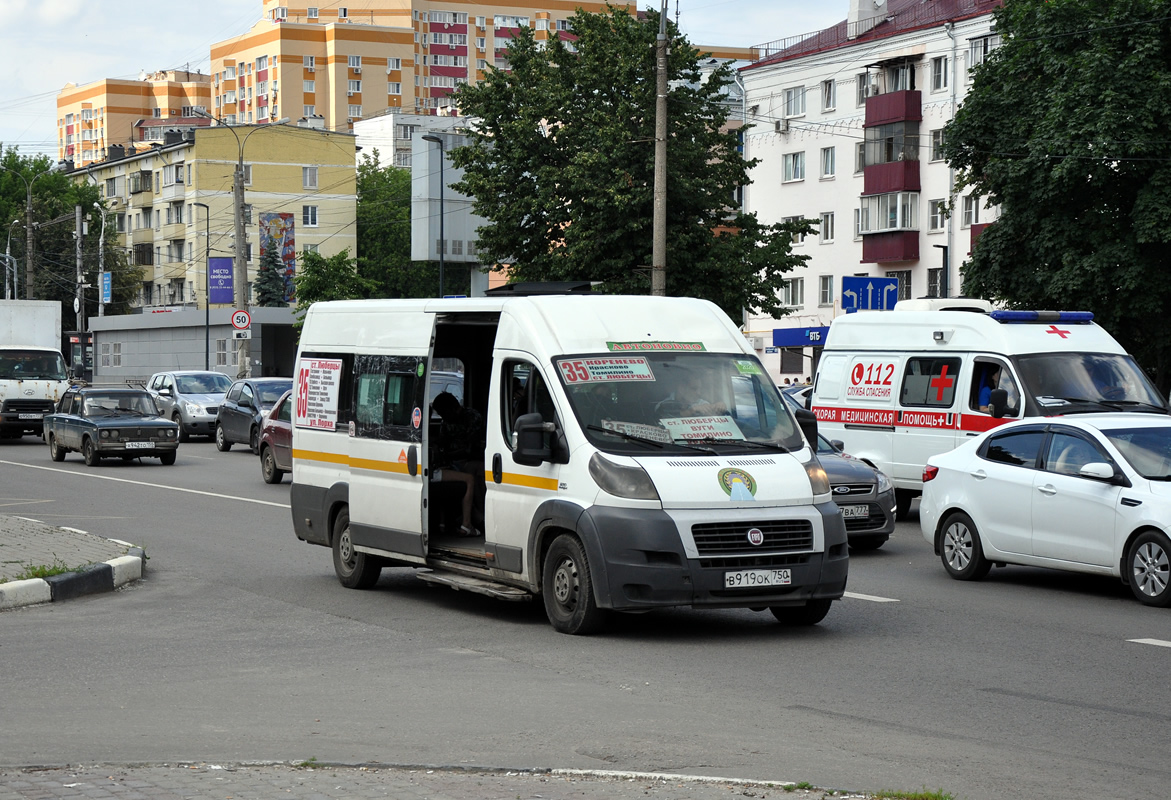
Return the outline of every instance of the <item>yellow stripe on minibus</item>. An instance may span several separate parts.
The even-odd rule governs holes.
[[[554,478],[547,478],[515,473],[503,473],[500,483],[552,491],[558,490],[558,480]],[[485,482],[494,483],[494,477],[490,470],[485,470]]]
[[[399,462],[390,462],[379,460],[355,458],[342,454],[317,451],[294,449],[292,453],[295,459],[342,465],[355,469],[405,474],[409,474],[408,464]]]

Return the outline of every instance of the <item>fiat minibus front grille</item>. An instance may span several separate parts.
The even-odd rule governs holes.
[[[811,521],[804,519],[709,523],[693,525],[691,530],[699,555],[807,551],[813,548],[813,526]],[[764,540],[754,544],[750,531],[760,531]]]

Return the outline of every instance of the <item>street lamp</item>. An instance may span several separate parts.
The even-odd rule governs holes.
[[[59,171],[63,168],[65,162],[56,162],[47,169],[33,176],[31,180],[25,178],[21,172],[4,166],[0,168],[19,176],[26,186],[26,285],[25,289],[26,299],[33,300],[35,293],[33,284],[34,268],[34,233],[32,217],[32,193],[33,185],[37,179],[45,175]]]
[[[5,255],[5,299],[14,299],[14,295],[16,291],[16,282],[17,274],[15,260],[11,255],[11,243],[12,227],[19,223],[20,219],[14,219],[9,227]],[[11,270],[11,284],[9,276]]]
[[[439,136],[432,134],[422,135],[422,140],[436,143],[439,147],[440,154],[439,171],[440,184],[439,203],[440,228],[439,233],[439,296],[444,297],[444,268],[446,244],[444,229],[444,164],[445,154],[444,141]]]
[[[195,201],[192,205],[204,208],[205,214],[205,371],[210,371],[210,209],[207,204]]]
[[[94,207],[100,214],[102,223],[99,241],[98,264],[98,316],[103,318],[104,314],[105,297],[104,292],[105,288],[104,269],[104,240],[106,225],[106,213],[100,203],[95,202]],[[112,279],[111,281],[111,291],[112,289]]]
[[[233,179],[235,248],[233,275],[233,290],[234,302],[237,309],[246,309],[249,299],[246,294],[247,270],[247,242],[244,221],[244,150],[248,139],[254,133],[262,129],[285,124],[290,120],[286,117],[262,126],[256,126],[241,139],[233,126],[206,111],[196,109],[193,113],[197,116],[215,121],[229,130],[237,141],[238,147],[238,159]],[[251,377],[250,339],[240,339],[238,345],[238,361],[243,359],[243,372],[236,377]]]

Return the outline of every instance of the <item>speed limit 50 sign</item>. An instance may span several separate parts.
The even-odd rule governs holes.
[[[245,310],[237,310],[232,313],[231,321],[233,328],[239,330],[245,330],[250,328],[251,319],[249,313]]]

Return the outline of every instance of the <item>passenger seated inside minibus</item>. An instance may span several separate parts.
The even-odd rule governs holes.
[[[432,449],[430,478],[433,483],[460,483],[463,489],[459,497],[461,508],[459,536],[475,537],[483,535],[475,526],[473,518],[474,503],[483,474],[483,453],[485,445],[485,429],[482,415],[476,410],[463,407],[451,392],[441,392],[432,403],[432,409],[441,419]],[[434,493],[437,506],[455,500],[449,490],[441,490]]]

